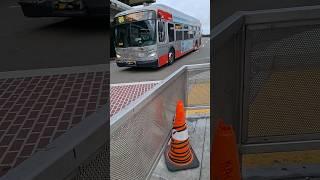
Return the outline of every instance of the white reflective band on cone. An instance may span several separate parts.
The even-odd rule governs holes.
[[[187,140],[188,138],[188,130],[186,129],[183,131],[177,132],[176,130],[172,130],[172,137],[174,140],[183,141]]]

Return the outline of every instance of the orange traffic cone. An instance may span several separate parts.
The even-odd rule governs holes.
[[[183,170],[188,169],[195,168],[199,167],[199,161],[196,156],[193,150],[189,141],[188,131],[186,121],[184,108],[183,101],[179,100],[176,107],[176,112],[175,119],[174,119],[172,131],[171,138],[167,147],[165,151],[165,159],[167,166],[168,170],[173,171]]]
[[[237,148],[235,135],[232,126],[224,124],[223,120],[219,120],[215,129],[213,147],[213,152],[211,164],[212,171],[211,175],[213,180],[241,180],[240,170],[240,166]]]

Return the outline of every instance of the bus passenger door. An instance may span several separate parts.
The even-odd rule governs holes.
[[[175,50],[176,50],[175,39],[175,28],[173,23],[168,23],[167,26],[168,32],[167,30],[168,34],[167,33],[168,37],[168,42],[169,40],[168,44],[168,47],[169,49],[173,47],[174,49]]]
[[[158,63],[159,67],[164,66],[162,65],[167,64],[168,60],[168,48],[166,26],[167,23],[163,21],[159,20],[157,24],[158,28],[158,58],[159,56]]]
[[[174,43],[173,43],[175,40],[175,33],[174,28],[175,28],[173,23],[168,23],[168,36],[169,44],[173,46]]]

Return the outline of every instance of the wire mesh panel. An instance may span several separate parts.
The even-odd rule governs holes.
[[[319,176],[318,156],[320,144],[320,126],[319,122],[320,108],[320,55],[320,6],[302,7],[261,11],[241,12],[230,17],[216,27],[212,34],[213,47],[211,51],[211,60],[213,77],[211,86],[213,90],[212,103],[213,121],[222,118],[234,127],[239,145],[239,152],[242,157],[242,174],[244,179],[291,179],[298,177],[306,177]]]
[[[239,129],[241,118],[241,104],[240,100],[242,96],[241,88],[242,72],[244,37],[244,32],[242,31],[243,21],[243,17],[236,14],[229,18],[216,29],[215,36],[213,36],[213,44],[211,52],[211,73],[213,73],[211,81],[212,96],[210,98],[212,103],[211,106],[211,112],[213,119],[213,124],[215,124],[221,117],[227,123],[232,124],[236,134],[241,134]],[[211,139],[213,139],[213,133],[211,133]],[[240,140],[240,135],[236,137]],[[214,132],[213,126],[211,132]]]
[[[88,160],[78,167],[77,173],[73,176],[71,180],[85,180],[89,179],[94,180],[102,180],[100,179],[109,180],[110,178],[110,168],[109,149],[109,145],[105,144],[94,156],[88,159]]]
[[[191,107],[198,106],[210,106],[210,71],[209,67],[206,68],[198,70],[192,70],[188,71],[187,91],[187,106]]]
[[[320,27],[319,22],[315,21],[300,26],[299,22],[291,23],[279,23],[267,24],[263,26],[259,25],[249,25],[246,32],[247,40],[247,64],[246,68],[248,81],[247,92],[246,96],[248,104],[246,115],[248,120],[247,127],[247,134],[248,142],[261,142],[261,138],[265,141],[278,141],[284,138],[289,139],[294,136],[300,136],[320,133],[320,124],[319,122],[320,112]]]
[[[175,110],[176,103],[178,99],[185,99],[186,72],[183,72],[167,82],[156,87],[157,89],[140,104],[141,105],[135,104],[140,107],[135,108],[120,119],[117,120],[117,125],[111,125],[110,145],[111,179],[143,179],[147,178],[152,169],[155,164],[164,144],[168,137],[170,131]],[[146,105],[142,103],[146,101]]]

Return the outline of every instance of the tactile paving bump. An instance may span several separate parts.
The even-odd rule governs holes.
[[[122,109],[138,98],[148,91],[152,89],[157,83],[158,82],[153,82],[151,83],[140,83],[121,85],[111,86],[110,91],[110,118]]]
[[[88,72],[84,73],[78,73],[42,76],[0,79],[0,176],[4,175],[9,169],[18,165],[23,161],[30,157],[39,150],[44,148],[56,138],[77,124],[87,116],[94,112],[107,102],[107,90],[109,90],[107,82],[107,72]]]

